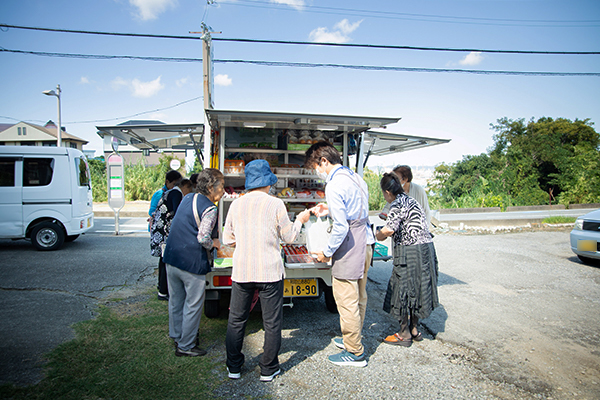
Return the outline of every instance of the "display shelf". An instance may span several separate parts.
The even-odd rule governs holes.
[[[326,198],[287,198],[277,197],[285,202],[304,203],[317,203],[323,201],[324,203],[325,199]],[[225,202],[231,202],[235,200],[240,197],[232,198],[225,198],[224,196],[221,200]]]
[[[287,179],[310,179],[321,180],[317,175],[313,174],[275,174],[278,178]],[[235,173],[225,173],[224,176],[226,178],[245,178],[245,174]]]
[[[285,150],[277,149],[256,148],[248,147],[241,148],[227,147],[224,148],[225,153],[237,153],[235,152],[244,153],[254,153],[277,154],[286,154],[305,155],[306,151]]]

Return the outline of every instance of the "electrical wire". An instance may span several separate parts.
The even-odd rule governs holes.
[[[249,64],[267,66],[316,68],[320,67],[378,71],[426,72],[435,73],[461,73],[485,75],[510,75],[533,76],[600,76],[600,72],[544,72],[522,71],[496,71],[482,70],[421,68],[388,66],[351,65],[331,63],[312,63],[292,62],[222,59],[214,59],[213,63],[245,64]],[[0,48],[0,52],[7,52],[34,55],[56,57],[72,58],[95,59],[128,59],[158,61],[173,62],[202,62],[201,58],[152,57],[79,54],[39,52],[32,51],[13,50]]]
[[[223,38],[213,37],[212,41],[238,42],[276,44],[297,45],[329,46],[338,47],[351,47],[381,49],[412,50],[427,51],[450,52],[469,52],[490,53],[515,54],[572,55],[600,55],[600,51],[542,51],[520,50],[502,50],[484,49],[462,48],[450,48],[428,47],[388,45],[359,44],[347,43],[317,42],[295,41],[271,40],[253,39]]]
[[[134,114],[126,116],[117,117],[105,119],[94,120],[80,121],[65,121],[60,124],[68,124],[70,125],[88,123],[94,123],[105,122],[123,119],[127,119],[151,113],[156,112],[162,111],[174,108],[184,104],[192,102],[203,98],[203,96],[199,96],[167,107],[141,112]],[[35,120],[30,120],[26,121],[10,117],[4,116],[0,116],[0,118],[8,119],[17,121],[30,122],[37,122],[42,123],[45,121]]]
[[[338,15],[349,15],[376,18],[395,19],[458,24],[485,25],[512,26],[541,27],[596,27],[600,25],[600,20],[539,20],[517,19],[465,17],[421,14],[405,13],[389,11],[367,10],[309,5],[303,5],[297,8],[293,9],[287,5],[255,0],[236,0],[235,2],[223,1],[218,3],[222,5],[239,6],[255,8],[274,9],[295,12],[299,10],[314,13]],[[583,26],[579,24],[594,24]]]
[[[343,43],[319,42],[294,41],[272,40],[233,38],[223,38],[213,37],[212,40],[217,41],[249,43],[279,44],[321,46],[344,47],[369,48],[385,49],[408,50],[433,51],[440,52],[472,52],[489,53],[512,54],[564,55],[600,55],[600,51],[552,51],[518,50],[483,49],[469,48],[457,48],[427,47],[386,45]],[[121,33],[113,32],[88,31],[37,27],[22,26],[5,24],[0,24],[0,27],[29,30],[69,33],[98,35],[117,36],[149,38],[174,39],[197,40],[202,40],[202,37],[192,36],[159,35],[151,34]]]

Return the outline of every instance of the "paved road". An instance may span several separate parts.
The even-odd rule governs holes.
[[[59,344],[74,337],[70,324],[92,318],[98,302],[110,296],[126,297],[131,290],[141,285],[151,286],[155,284],[154,269],[157,264],[156,258],[150,256],[148,238],[134,235],[115,236],[110,234],[89,233],[70,243],[65,243],[63,249],[53,252],[38,252],[25,240],[16,241],[0,240],[0,275],[2,279],[0,285],[0,341],[0,383],[8,382],[31,383],[39,381],[41,370],[39,364],[42,355]]]
[[[330,338],[340,334],[337,316],[327,313],[322,300],[298,301],[293,309],[285,308],[284,345],[281,358],[285,371],[275,385],[258,385],[255,370],[261,345],[261,331],[248,333],[248,370],[239,382],[226,382],[216,393],[226,398],[251,392],[256,396],[269,395],[275,398],[314,398],[331,397],[332,377],[336,379],[335,398],[355,398],[363,392],[374,398],[437,398],[448,398],[557,399],[578,398],[597,399],[600,390],[600,267],[582,265],[569,248],[568,230],[490,235],[438,234],[435,239],[440,265],[439,290],[441,305],[423,324],[426,340],[408,349],[385,346],[378,340],[398,327],[380,308],[392,263],[377,262],[369,273],[368,288],[370,295],[364,333],[369,360],[368,368],[360,371],[334,368],[324,360],[336,350],[329,343]],[[7,322],[0,326],[0,382],[32,383],[41,378],[38,361],[43,353],[73,337],[69,324],[93,317],[96,304],[111,296],[123,297],[136,288],[148,289],[155,285],[154,271],[156,259],[148,255],[147,233],[139,232],[117,236],[97,232],[85,235],[58,252],[38,253],[26,242],[0,241],[2,283],[0,289],[0,319]],[[224,357],[223,348],[214,348],[211,353],[218,361]],[[215,373],[225,374],[223,367]]]

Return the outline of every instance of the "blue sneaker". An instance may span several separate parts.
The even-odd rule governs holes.
[[[334,338],[332,341],[335,346],[341,349],[345,349],[345,346],[343,342],[343,338]]]
[[[340,353],[335,355],[333,355],[328,357],[328,360],[334,364],[342,366],[364,367],[367,366],[366,358],[364,353],[359,356],[352,354],[345,350]]]

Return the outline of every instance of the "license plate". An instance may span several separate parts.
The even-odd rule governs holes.
[[[88,228],[91,227],[91,217],[87,219],[87,226]]]
[[[318,283],[316,278],[312,278],[308,279],[284,279],[284,297],[315,297],[319,295],[318,287]]]
[[[580,251],[587,251],[596,252],[597,250],[597,242],[593,240],[578,240],[577,245],[577,249]]]

